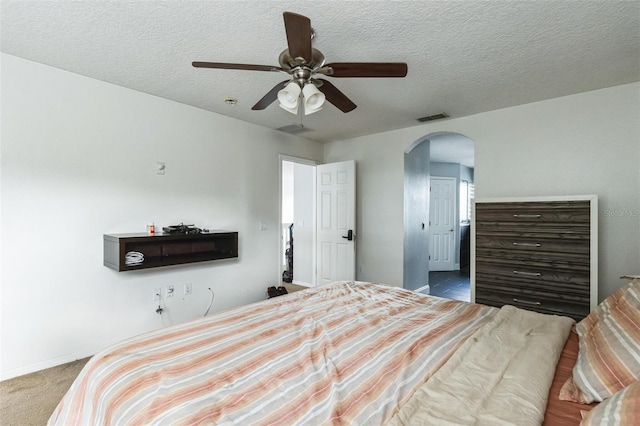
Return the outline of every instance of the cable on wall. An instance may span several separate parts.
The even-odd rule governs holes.
[[[164,310],[161,305],[162,303],[162,298],[161,291],[160,293],[156,293],[156,295],[158,298],[158,305],[156,310],[155,311],[160,317],[160,321],[162,325],[162,314],[164,311]]]
[[[210,303],[204,315],[205,316],[207,316],[212,306],[214,299],[214,292],[210,289],[212,288],[208,288],[208,289],[211,293],[211,298]]]

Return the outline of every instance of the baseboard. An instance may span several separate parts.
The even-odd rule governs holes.
[[[43,370],[95,355],[100,349],[90,350],[72,354],[66,354],[35,363],[20,367],[9,369],[0,373],[0,381],[2,381],[21,376]]]
[[[292,282],[292,284],[294,284],[306,287],[313,287],[313,284],[296,280],[294,279]]]
[[[430,293],[430,285],[428,284],[424,286],[414,290],[413,291],[424,294],[429,295]]]

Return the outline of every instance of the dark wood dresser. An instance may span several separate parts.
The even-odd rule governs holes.
[[[499,307],[506,304],[543,313],[569,316],[578,321],[586,316],[597,304],[597,196],[576,196],[572,197],[541,197],[526,199],[475,199],[471,235],[471,300],[479,303]]]

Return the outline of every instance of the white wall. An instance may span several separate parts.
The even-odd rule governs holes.
[[[216,293],[212,312],[265,298],[266,287],[279,282],[278,153],[322,161],[323,146],[306,140],[10,56],[1,53],[1,94],[0,343],[0,380],[90,355],[123,338],[202,315],[209,302],[208,286]],[[621,285],[617,275],[640,272],[640,84],[636,83],[467,117],[447,120],[329,144],[324,146],[324,161],[357,160],[357,169],[358,279],[403,285],[403,176],[405,148],[428,134],[447,130],[464,134],[476,142],[476,197],[596,194],[600,196],[600,299]],[[102,266],[102,234],[141,231],[150,220],[160,226],[182,222],[213,228],[240,231],[240,256],[237,260],[119,273]],[[152,288],[177,285],[177,296],[163,303],[167,313],[160,318],[151,299]],[[167,163],[166,175],[156,175],[156,161]],[[193,284],[192,296],[181,296],[184,283]],[[266,231],[257,230],[261,219],[269,225]]]
[[[358,236],[359,240],[357,264],[364,269],[357,278],[402,285],[403,211],[402,191],[404,150],[409,146],[429,133],[448,131],[460,133],[475,141],[475,167],[474,171],[476,198],[526,196],[598,194],[599,198],[599,294],[601,300],[624,283],[617,278],[622,274],[640,273],[640,116],[640,82],[460,118],[440,121],[404,129],[325,144],[325,161],[355,159],[358,164]]]
[[[356,276],[358,280],[378,282],[401,287],[403,282],[403,241],[404,229],[403,225],[404,185],[403,175],[405,150],[412,142],[405,145],[394,138],[396,132],[387,132],[349,140],[325,144],[325,162],[329,163],[351,159],[356,161],[356,258]]]
[[[266,286],[279,283],[279,154],[322,160],[322,146],[316,143],[184,105],[2,54],[1,59],[2,146],[1,151],[2,216],[1,221],[1,319],[0,378],[4,379],[93,354],[111,343],[143,332],[203,315],[210,301],[209,286],[215,293],[213,312],[266,298]],[[119,273],[102,266],[103,233],[143,231],[150,220],[160,227],[181,222],[209,228],[239,231],[239,259]],[[156,303],[152,302],[152,288],[175,284],[177,296],[163,302],[166,312],[161,317],[155,313]],[[156,161],[166,162],[166,175],[156,175]],[[183,285],[192,283],[193,295],[183,297]],[[259,231],[259,221],[267,222],[267,230]]]

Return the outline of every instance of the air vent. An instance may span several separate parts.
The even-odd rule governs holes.
[[[434,115],[418,118],[417,121],[421,122],[425,122],[443,119],[450,117],[445,113],[442,113]]]
[[[298,124],[293,124],[285,126],[275,129],[289,134],[298,134],[302,133],[313,130],[308,128],[307,128],[302,125]]]

